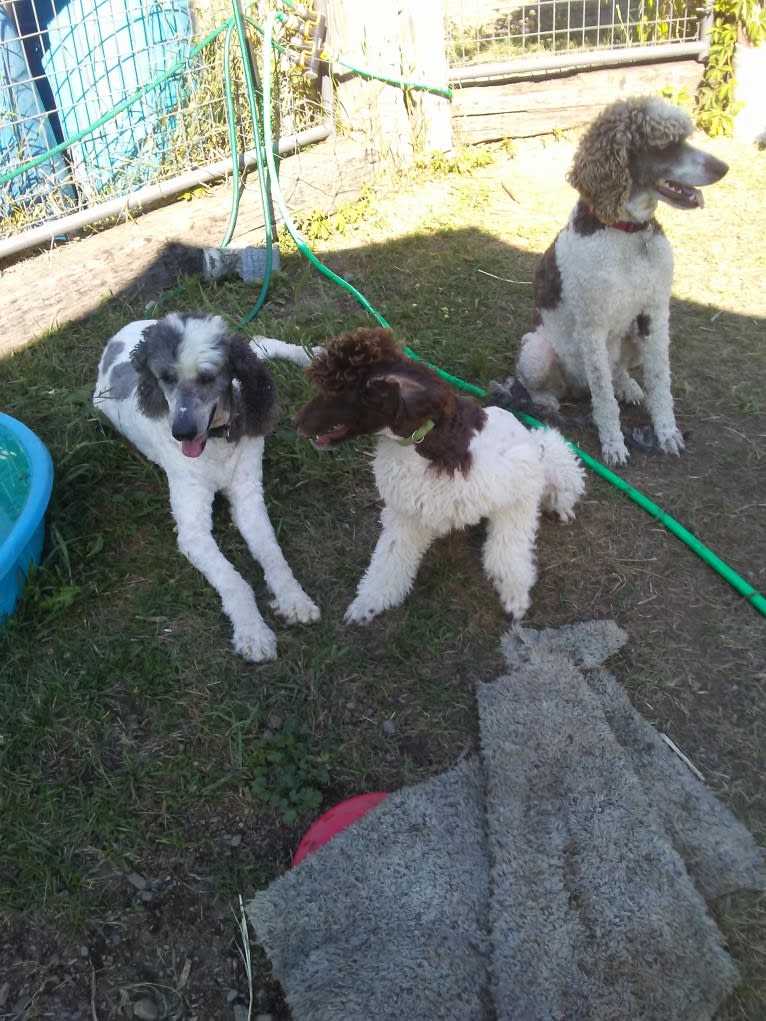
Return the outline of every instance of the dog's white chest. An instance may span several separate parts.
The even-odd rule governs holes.
[[[652,226],[632,234],[609,228],[584,238],[576,233],[571,227],[559,236],[556,249],[556,255],[562,278],[566,301],[575,302],[577,294],[600,292],[605,300],[614,304],[637,301],[651,288],[670,289],[673,271],[672,249],[664,235]]]
[[[488,407],[486,427],[472,438],[469,448],[473,459],[468,472],[440,472],[411,446],[400,446],[396,441],[386,437],[380,437],[373,467],[378,488],[384,503],[402,513],[419,519],[438,535],[475,524],[512,502],[514,490],[535,489],[543,483],[539,453],[535,440],[513,415],[497,407]]]

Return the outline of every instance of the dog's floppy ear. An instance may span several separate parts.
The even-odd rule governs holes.
[[[229,343],[228,360],[232,377],[240,381],[240,393],[241,433],[247,435],[263,435],[268,431],[276,415],[276,388],[270,375],[263,363],[255,353],[246,339],[239,335],[232,335]]]
[[[140,410],[146,417],[157,418],[167,413],[168,409],[168,404],[155,376],[149,367],[148,360],[148,341],[155,327],[154,325],[146,328],[143,332],[141,341],[134,347],[130,354],[130,360],[139,377],[136,394]]]
[[[582,196],[598,218],[605,223],[613,223],[619,219],[621,209],[630,194],[631,184],[629,160],[634,137],[627,115],[627,104],[615,103],[596,118],[579,143],[567,180]]]
[[[405,372],[398,372],[394,370],[390,370],[371,376],[367,382],[366,389],[369,394],[379,394],[396,400],[395,414],[397,423],[403,423],[429,416],[433,410],[433,386],[426,381],[414,378]]]

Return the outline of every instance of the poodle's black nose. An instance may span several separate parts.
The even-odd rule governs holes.
[[[707,169],[711,179],[710,183],[714,183],[720,180],[728,172],[729,168],[728,164],[714,156],[707,154]]]
[[[190,440],[196,438],[199,433],[198,424],[192,414],[188,412],[182,411],[174,417],[171,428],[171,432],[174,439],[178,441]]]

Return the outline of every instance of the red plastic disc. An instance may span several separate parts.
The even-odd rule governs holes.
[[[371,792],[353,797],[342,802],[327,811],[310,827],[298,846],[293,859],[293,867],[300,863],[305,856],[315,851],[352,823],[361,818],[377,804],[389,796],[387,792]]]

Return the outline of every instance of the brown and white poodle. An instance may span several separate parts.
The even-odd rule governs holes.
[[[704,202],[700,187],[719,181],[729,169],[724,162],[688,144],[694,126],[684,110],[656,97],[634,97],[614,102],[599,114],[580,140],[568,178],[580,196],[566,225],[542,257],[533,280],[537,327],[523,337],[515,373],[539,409],[555,413],[560,397],[591,395],[593,416],[607,464],[625,464],[629,455],[620,427],[619,401],[646,405],[660,450],[678,455],[685,445],[674,416],[669,357],[669,306],[673,273],[672,247],[654,216],[659,201],[681,209],[703,208]],[[633,369],[642,369],[642,386],[632,376]]]
[[[348,622],[365,623],[383,611],[400,604],[411,589],[421,559],[435,538],[487,519],[488,524],[483,559],[485,572],[494,584],[506,612],[519,619],[530,605],[530,591],[535,580],[535,543],[540,512],[545,509],[567,522],[584,487],[583,468],[563,438],[552,429],[529,431],[512,414],[498,407],[483,407],[456,392],[435,370],[406,356],[389,331],[376,328],[347,333],[329,342],[325,351],[317,355],[305,371],[320,393],[299,411],[293,423],[301,435],[313,438],[317,448],[328,449],[360,435],[378,436],[373,468],[383,504],[381,532],[371,562],[345,615]]]

